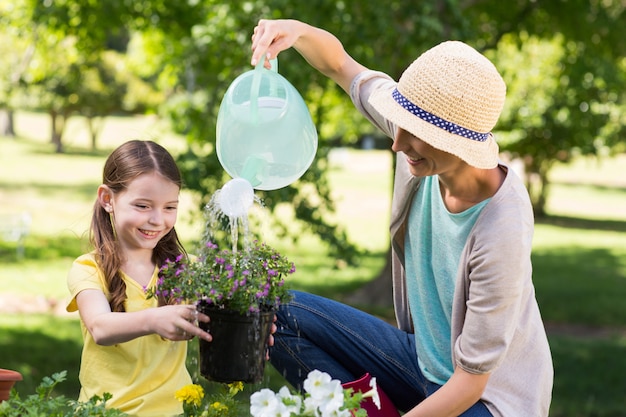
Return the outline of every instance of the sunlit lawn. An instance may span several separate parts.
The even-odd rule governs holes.
[[[25,210],[33,216],[31,233],[25,241],[25,259],[17,259],[13,242],[0,241],[0,296],[10,294],[16,299],[23,295],[46,297],[64,303],[66,296],[65,277],[72,260],[86,249],[86,235],[96,188],[99,183],[103,161],[109,150],[129,137],[158,138],[160,126],[150,119],[115,119],[108,125],[101,143],[105,151],[91,153],[79,123],[75,121],[70,127],[74,134],[66,155],[55,155],[47,142],[43,116],[24,114],[17,121],[27,139],[0,139],[0,217]],[[626,208],[626,182],[622,174],[626,154],[600,164],[582,159],[570,166],[559,166],[554,171],[548,210],[551,216],[537,221],[533,256],[536,291],[545,321],[550,324],[578,324],[626,328]],[[337,201],[337,222],[345,227],[351,239],[370,252],[357,268],[335,269],[331,257],[317,239],[305,236],[297,245],[277,240],[273,241],[297,265],[298,271],[292,282],[292,286],[332,297],[340,297],[375,277],[383,264],[383,255],[387,247],[390,187],[390,154],[384,151],[347,151],[334,154],[330,178]],[[626,331],[619,334],[598,339],[577,335],[551,334],[550,338],[556,370],[552,416],[624,416],[626,390]],[[64,369],[68,369],[68,379],[60,389],[66,395],[74,397],[78,389],[77,375],[82,341],[76,315],[0,314],[0,367],[15,369],[23,373],[25,379],[18,387],[25,392],[32,392],[42,377]],[[201,225],[193,216],[196,205],[190,194],[184,193],[178,230],[188,243],[197,238]],[[285,382],[269,368],[263,385],[275,386]],[[164,141],[174,151],[180,147],[180,139],[165,134]],[[391,319],[393,314],[390,309],[379,313]],[[189,368],[195,369],[192,355]]]

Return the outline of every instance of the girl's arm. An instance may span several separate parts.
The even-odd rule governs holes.
[[[197,327],[197,321],[209,322],[209,317],[196,311],[194,307],[189,305],[171,305],[155,308],[151,308],[134,312],[112,312],[103,291],[92,289],[88,289],[80,292],[76,297],[80,317],[96,343],[100,345],[112,345],[129,341],[141,336],[152,334],[157,334],[164,338],[175,341],[188,340],[195,335],[210,342],[212,339],[210,334]]]
[[[341,43],[335,36],[324,30],[317,28],[296,20],[260,20],[254,30],[252,48],[253,53],[251,62],[254,66],[264,57],[271,59],[275,58],[281,51],[294,47],[307,61],[313,67],[336,82],[344,91],[349,92],[351,82],[357,74],[367,69],[347,54]],[[267,60],[264,65],[269,68],[270,64]]]

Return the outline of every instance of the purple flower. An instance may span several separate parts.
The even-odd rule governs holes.
[[[269,246],[257,242],[247,250],[236,251],[220,250],[216,244],[210,241],[204,243],[204,247],[198,257],[189,262],[184,254],[178,254],[173,262],[169,258],[160,268],[156,287],[144,289],[149,296],[165,296],[169,299],[188,300],[203,300],[208,303],[229,308],[241,308],[241,311],[259,311],[259,303],[269,303],[275,306],[287,300],[285,281],[282,276],[295,271],[295,266]]]

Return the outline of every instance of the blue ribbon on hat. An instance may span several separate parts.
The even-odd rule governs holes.
[[[476,141],[483,142],[489,138],[490,133],[483,133],[474,131],[463,127],[454,123],[441,118],[421,108],[413,103],[398,91],[396,87],[393,89],[392,96],[396,102],[406,110],[423,120],[448,132],[457,135]]]

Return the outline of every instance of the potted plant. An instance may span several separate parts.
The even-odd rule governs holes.
[[[267,244],[256,241],[242,250],[221,249],[211,241],[207,241],[196,260],[180,256],[174,260],[169,260],[161,267],[156,288],[149,295],[173,299],[178,302],[195,303],[199,311],[208,315],[211,319],[210,323],[200,323],[201,327],[212,334],[213,342],[200,341],[200,373],[209,380],[228,383],[238,381],[253,383],[260,382],[263,376],[266,350],[275,311],[279,305],[288,301],[290,297],[284,278],[295,271],[295,265]]]
[[[21,373],[12,370],[6,369],[0,369],[0,402],[8,399],[12,388],[15,383],[23,379]]]

